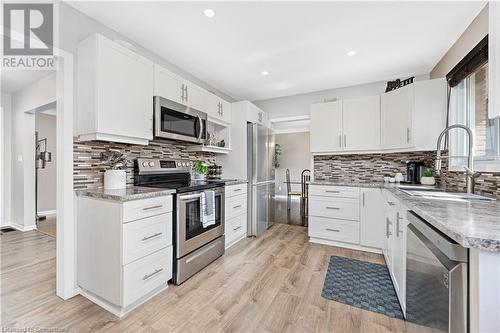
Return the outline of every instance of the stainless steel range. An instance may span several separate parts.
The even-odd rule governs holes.
[[[174,254],[173,281],[176,285],[182,283],[216,259],[224,253],[225,192],[223,183],[213,183],[202,181],[191,180],[190,173],[193,163],[186,160],[177,160],[138,158],[135,164],[135,185],[149,187],[174,189],[176,192],[174,196]],[[210,214],[211,218],[207,220],[207,205],[211,207]]]

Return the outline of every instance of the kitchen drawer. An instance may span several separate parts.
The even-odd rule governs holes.
[[[359,200],[360,194],[360,189],[356,187],[335,186],[319,185],[309,185],[309,196],[320,196],[331,197],[354,198],[358,198]]]
[[[127,264],[133,261],[157,251],[167,246],[172,245],[172,213],[166,213],[124,224],[123,227],[123,264]]]
[[[172,246],[168,247],[129,264],[124,266],[123,267],[123,293],[122,306],[125,307],[131,304],[155,289],[167,284],[167,281],[172,278],[173,257]]]
[[[235,196],[245,194],[247,193],[247,187],[248,187],[247,183],[243,183],[243,184],[230,185],[225,187],[225,195],[226,199]]]
[[[225,229],[225,240],[226,244],[230,244],[230,243],[246,234],[247,230],[247,214],[243,214],[231,219],[226,220]]]
[[[346,242],[354,244],[359,244],[359,222],[356,222],[341,220],[319,217],[313,217],[309,216],[309,237],[319,238],[327,240]]]
[[[359,221],[360,213],[359,200],[350,198],[337,198],[315,197],[309,197],[309,216],[315,216],[342,219],[348,220]]]
[[[123,203],[123,223],[165,213],[172,211],[172,196],[170,195],[159,197],[144,199],[129,201]]]
[[[247,212],[247,196],[245,195],[237,195],[239,196],[235,196],[228,199],[226,197],[225,208],[225,216],[226,220],[230,219],[239,215],[246,214]]]

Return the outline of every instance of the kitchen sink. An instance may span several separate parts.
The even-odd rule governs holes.
[[[434,188],[423,188],[415,187],[411,189],[407,188],[399,187],[400,191],[408,195],[416,197],[421,197],[427,199],[445,200],[464,201],[495,201],[496,199],[491,198],[475,194],[471,194],[458,192],[447,192]]]

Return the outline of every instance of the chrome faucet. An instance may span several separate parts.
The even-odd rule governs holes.
[[[441,143],[442,139],[447,132],[452,129],[456,128],[460,128],[465,130],[468,136],[468,148],[467,167],[464,167],[466,172],[466,179],[467,193],[474,193],[475,179],[481,175],[481,172],[473,172],[473,134],[470,128],[466,126],[458,124],[449,126],[442,131],[438,138],[437,143],[437,152],[435,164],[435,169],[436,175],[441,176]]]

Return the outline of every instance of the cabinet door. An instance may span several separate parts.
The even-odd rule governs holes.
[[[310,150],[317,153],[338,151],[342,150],[342,102],[339,101],[333,102],[317,104],[312,104],[310,112],[311,117],[310,122]]]
[[[99,43],[98,54],[98,65],[96,74],[98,85],[98,128],[96,132],[152,140],[153,128],[153,94],[154,66],[152,62],[147,59],[129,51],[111,41],[101,38]]]
[[[412,146],[412,116],[414,104],[414,85],[409,85],[388,93],[386,93],[381,95],[381,149],[407,148]]]
[[[185,96],[187,101],[187,105],[191,107],[200,111],[206,112],[208,99],[208,93],[203,89],[189,82],[184,84],[187,86]]]
[[[224,122],[230,123],[231,121],[231,103],[228,102],[222,99],[220,99],[221,107],[221,120],[226,121]]]
[[[399,298],[399,299],[404,311],[405,295],[406,267],[406,237],[407,221],[404,216],[404,212],[397,210],[395,218],[394,235],[393,263],[392,271],[394,278],[394,286]]]
[[[209,117],[216,118],[218,119],[220,116],[219,106],[220,100],[219,102],[219,97],[214,94],[210,93],[208,93],[207,100],[207,106],[206,111]]]
[[[183,97],[184,96],[183,89],[183,84],[180,79],[172,73],[165,69],[159,66],[155,65],[154,91],[154,95],[159,96],[174,101],[178,103],[185,104]]]
[[[385,220],[384,202],[382,192],[380,189],[361,189],[361,202],[360,225],[360,241],[361,245],[381,249],[383,249]]]
[[[380,96],[371,96],[365,98],[346,100],[343,101],[343,141],[344,150],[368,150],[380,148]]]

